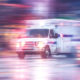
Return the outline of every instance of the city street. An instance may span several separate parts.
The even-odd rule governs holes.
[[[40,55],[35,55],[35,54],[33,55],[26,55],[24,60],[19,59],[17,56],[18,55],[13,56],[9,56],[5,57],[4,56],[0,56],[0,80],[80,80],[80,67],[78,67],[76,63],[76,59],[68,58],[65,56],[55,56],[53,57],[52,55],[52,58],[45,59],[41,59]]]

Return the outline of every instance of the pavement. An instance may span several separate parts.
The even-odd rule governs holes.
[[[24,59],[22,60],[17,57],[17,55],[14,56],[16,57],[12,57],[10,56],[11,54],[9,56],[7,55],[9,57],[6,57],[0,58],[0,80],[80,80],[80,67],[77,66],[75,59],[71,58],[68,58],[64,56],[52,56],[51,58],[45,59],[43,59],[39,56],[41,55],[26,55]],[[3,53],[6,54],[7,54],[7,52]]]

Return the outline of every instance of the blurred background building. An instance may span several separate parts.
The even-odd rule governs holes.
[[[57,0],[58,2],[59,5],[60,3],[60,8],[57,4],[57,9],[56,10],[58,11],[55,11],[59,13],[57,13],[58,17],[70,19],[80,19],[80,0]]]
[[[25,22],[22,20],[37,19],[45,19],[56,18],[71,19],[79,19],[80,17],[80,0],[0,0],[0,25],[9,24],[22,24]]]

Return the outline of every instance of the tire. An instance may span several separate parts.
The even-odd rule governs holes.
[[[41,53],[41,57],[43,58],[47,58],[51,56],[51,52],[49,48],[50,47],[46,47],[44,52]]]
[[[20,59],[24,59],[25,55],[23,52],[18,52],[18,58]]]

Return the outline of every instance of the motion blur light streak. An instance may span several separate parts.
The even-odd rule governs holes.
[[[33,76],[34,74],[33,79],[36,80],[49,80],[47,78],[47,74],[45,66],[47,65],[41,64],[39,63],[38,67],[35,67],[33,71]],[[45,67],[40,67],[43,66]],[[43,71],[44,71],[44,72],[43,73]]]
[[[23,70],[19,69],[17,73],[15,70],[14,79],[21,79],[25,80],[26,76],[26,73],[24,71],[26,70]]]
[[[16,7],[23,8],[32,7],[30,6],[23,5],[17,4],[12,4],[4,3],[0,3],[0,5],[5,6],[15,7],[18,8]]]
[[[38,64],[39,65],[35,65],[37,66],[32,69],[33,70],[32,75],[33,73],[32,79],[35,80],[49,80],[49,75],[51,75],[51,70],[52,68],[47,67],[49,64],[46,63],[46,60],[37,60],[39,61],[35,61],[34,64]],[[55,76],[55,72],[53,76],[54,77]],[[53,66],[53,70],[54,68],[54,64]],[[47,64],[44,64],[45,63]],[[54,70],[54,71],[55,71],[56,70]],[[53,79],[54,79],[55,78],[53,78]]]
[[[25,60],[19,60],[16,62],[15,63],[13,67],[13,79],[16,80],[26,80],[27,76],[28,78],[28,72],[27,74],[28,70],[28,67],[26,70],[26,64]]]

